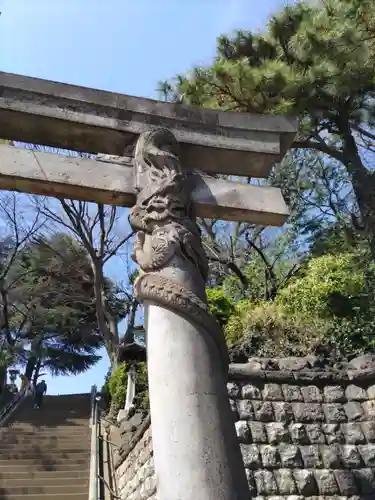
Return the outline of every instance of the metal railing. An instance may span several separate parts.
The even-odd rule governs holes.
[[[3,425],[5,422],[15,410],[21,403],[29,394],[27,390],[24,390],[17,392],[14,396],[5,406],[0,409],[0,425]]]
[[[104,477],[103,464],[105,454],[107,461],[113,463],[113,458],[112,453],[107,450],[104,450],[104,444],[113,446],[114,444],[102,436],[101,423],[102,418],[99,405],[100,397],[96,386],[93,386],[91,390],[91,413],[90,418],[91,438],[90,461],[89,499],[90,500],[103,500],[108,497],[112,500],[116,500],[120,498],[109,483]]]

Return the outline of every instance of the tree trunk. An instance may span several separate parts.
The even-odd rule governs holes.
[[[362,217],[365,228],[370,240],[370,247],[372,256],[375,261],[375,178],[372,172],[366,169],[361,158],[354,138],[348,125],[345,130],[344,137],[344,146],[343,151],[345,164],[348,171],[351,176],[353,188]]]

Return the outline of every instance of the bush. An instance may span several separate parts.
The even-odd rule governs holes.
[[[126,397],[127,383],[127,376],[130,365],[128,363],[124,363],[108,378],[107,385],[105,389],[106,394],[109,394],[109,400],[112,413],[117,413],[120,409],[124,407]],[[147,371],[146,363],[136,363],[136,390],[135,405],[138,410],[147,410],[149,406]]]
[[[220,325],[223,326],[227,323],[229,318],[235,311],[235,305],[234,301],[230,295],[226,293],[222,287],[218,287],[207,290],[207,295],[208,303],[211,312],[215,317]]]
[[[271,302],[262,301],[255,304],[242,302],[237,309],[236,314],[231,317],[225,329],[226,338],[229,346],[237,346],[231,351],[236,353],[236,357],[241,357],[242,362],[252,356],[278,357],[297,356],[302,356],[312,352],[324,340],[329,325],[324,321],[317,321],[305,320],[302,316],[292,315],[284,310],[281,306]]]

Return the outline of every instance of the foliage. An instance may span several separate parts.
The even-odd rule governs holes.
[[[217,287],[215,288],[207,290],[207,295],[209,307],[211,312],[215,317],[220,325],[223,326],[227,323],[229,318],[234,312],[235,307],[234,305],[234,301],[230,295],[221,287]]]
[[[299,1],[286,7],[270,18],[267,28],[261,35],[243,29],[230,36],[222,36],[218,39],[217,56],[210,66],[195,68],[186,75],[178,75],[173,82],[165,82],[160,89],[171,99],[225,110],[275,114],[293,114],[301,119],[300,133],[293,147],[318,151],[343,164],[351,178],[365,228],[371,240],[372,254],[375,258],[375,202],[372,195],[375,185],[372,169],[375,136],[371,130],[375,122],[374,98],[375,94],[375,49],[374,36],[375,16],[372,2],[353,0],[328,0],[323,2],[311,2]]]
[[[127,383],[127,376],[130,366],[128,363],[124,363],[115,371],[110,375],[107,376],[102,392],[105,396],[106,401],[111,407],[112,412],[117,413],[120,409],[124,407],[126,397]],[[147,410],[149,406],[147,371],[147,366],[145,362],[136,363],[136,388],[135,407],[140,410]]]

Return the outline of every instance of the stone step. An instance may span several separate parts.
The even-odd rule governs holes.
[[[68,457],[64,457],[59,454],[55,456],[51,456],[37,457],[35,455],[31,458],[21,457],[23,458],[14,458],[10,459],[0,455],[0,471],[9,467],[13,467],[16,465],[34,465],[34,467],[38,468],[42,467],[46,468],[52,461],[52,467],[62,466],[60,464],[66,464],[68,459],[70,464],[75,466],[86,465],[89,463],[89,458],[88,453],[84,454],[76,454],[76,456],[72,455],[72,454]]]
[[[17,466],[6,468],[6,477],[1,480],[5,481],[12,480],[18,481],[29,480],[49,479],[53,477],[58,481],[61,479],[65,481],[66,478],[79,479],[80,481],[89,477],[89,468],[85,469],[79,468],[78,470],[75,464],[71,465],[67,464],[56,470],[49,470],[37,469],[34,467]]]
[[[80,493],[65,493],[43,494],[32,494],[34,493],[26,494],[13,494],[5,492],[4,494],[0,488],[0,498],[8,500],[56,500],[87,500],[88,496],[88,492]]]
[[[54,473],[64,474],[68,472],[70,476],[75,473],[80,474],[89,469],[89,460],[88,460],[78,468],[76,463],[66,463],[54,464],[49,462],[43,463],[35,463],[35,460],[31,460],[25,463],[20,463],[20,461],[8,462],[10,461],[4,461],[3,465],[0,464],[0,474],[10,474],[17,476],[27,473],[29,476],[40,475]]]
[[[86,449],[81,447],[77,448],[67,449],[52,448],[52,449],[45,448],[27,449],[24,450],[20,449],[16,450],[10,449],[6,450],[0,449],[0,460],[15,460],[22,459],[35,458],[36,460],[49,458],[52,460],[61,457],[65,459],[75,458],[81,454],[83,458],[88,455],[88,445]]]
[[[89,483],[88,479],[79,485],[72,485],[68,484],[57,486],[53,485],[34,485],[34,481],[30,481],[29,484],[24,484],[26,485],[0,487],[0,492],[2,487],[6,492],[7,496],[5,497],[8,498],[12,495],[32,495],[30,494],[39,495],[79,494],[86,493],[88,497]]]
[[[63,475],[56,476],[55,472],[51,472],[47,475],[38,477],[32,477],[26,474],[20,477],[15,477],[9,478],[8,476],[0,479],[0,490],[3,489],[10,491],[17,487],[23,488],[23,489],[31,486],[36,487],[62,487],[68,485],[71,487],[77,487],[88,486],[89,473],[88,472],[84,475],[72,477],[68,471]]]

